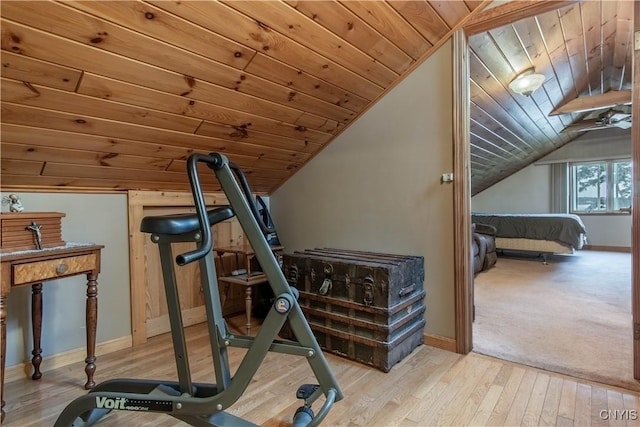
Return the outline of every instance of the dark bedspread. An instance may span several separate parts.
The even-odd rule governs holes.
[[[474,213],[472,216],[472,222],[493,225],[497,229],[496,237],[513,238],[522,238],[559,241],[576,249],[581,247],[581,235],[586,233],[586,229],[580,217],[572,214],[486,214]]]

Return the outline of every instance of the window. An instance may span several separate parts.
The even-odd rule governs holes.
[[[575,163],[571,165],[571,212],[578,213],[609,213],[626,211],[631,207],[632,189],[632,164],[630,160],[609,160],[584,163]]]

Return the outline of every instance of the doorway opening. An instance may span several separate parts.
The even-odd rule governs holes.
[[[579,98],[585,96],[581,89],[574,89],[575,94],[565,87],[567,74],[579,86],[580,79],[575,79],[575,73],[563,73],[555,63],[561,59],[560,44],[554,49],[550,49],[552,36],[538,36],[544,43],[541,48],[536,47],[534,30],[543,34],[551,32],[554,22],[568,34],[566,20],[587,11],[589,7],[597,7],[598,13],[606,13],[606,8],[599,1],[568,5],[555,11],[546,11],[541,16],[532,15],[529,23],[514,20],[506,25],[486,29],[478,38],[476,45],[470,36],[463,61],[469,65],[467,78],[470,104],[466,113],[470,123],[466,125],[470,133],[468,166],[471,171],[471,181],[469,185],[469,195],[479,193],[478,186],[488,188],[518,170],[525,168],[526,164],[509,169],[503,165],[519,159],[532,158],[530,164],[570,141],[562,130],[574,122],[585,119],[586,113],[572,113],[565,117],[549,116],[552,107],[573,98]],[[546,55],[550,65],[551,74],[540,93],[521,99],[521,95],[508,94],[509,73],[516,74],[527,65],[533,65],[537,72],[547,69],[539,60]],[[473,277],[468,285],[456,300],[457,306],[456,319],[458,351],[468,343],[467,352],[473,347],[475,333],[469,333],[472,329],[472,299],[474,292]],[[632,257],[626,253],[629,257],[624,271],[628,273],[626,297],[637,295],[637,265],[632,268]],[[632,320],[621,327],[627,335],[627,346],[633,346]],[[630,75],[621,75],[619,84],[631,92],[632,86]],[[497,113],[492,114],[503,103],[507,125]],[[497,49],[497,42],[503,38],[507,47],[502,50]],[[470,215],[474,208],[474,202],[470,199],[466,215]],[[638,228],[634,227],[633,241],[638,242]],[[495,178],[494,171],[503,171],[504,176]],[[536,194],[524,191],[525,198],[532,198]],[[518,44],[525,53],[517,54],[516,48]],[[572,264],[563,262],[560,266],[568,268]],[[609,89],[601,85],[600,92],[604,93]],[[575,27],[572,34],[579,34],[580,29]],[[460,203],[462,207],[458,212],[464,212],[464,203]],[[511,199],[506,195],[502,196],[503,201]],[[517,205],[518,210],[522,213],[522,205]],[[590,325],[584,324],[582,329],[588,329]],[[627,37],[632,29],[632,24],[627,31]],[[639,145],[640,141],[633,141],[634,146]],[[464,154],[464,149],[460,149],[458,155]],[[466,310],[459,309],[468,303]],[[569,54],[565,54],[568,63]],[[459,280],[466,271],[462,271]]]

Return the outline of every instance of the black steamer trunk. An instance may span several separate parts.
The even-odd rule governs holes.
[[[300,305],[320,345],[325,350],[370,365],[387,372],[397,363],[423,343],[423,330],[425,323],[424,258],[419,256],[407,256],[324,248],[294,252],[283,256],[284,273],[290,285],[298,288]],[[282,332],[283,337],[292,339],[291,332],[285,325]]]

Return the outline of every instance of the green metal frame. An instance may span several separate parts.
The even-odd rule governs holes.
[[[179,235],[153,234],[151,238],[159,248],[179,381],[116,379],[102,382],[85,395],[74,400],[62,411],[54,426],[91,425],[112,410],[163,412],[195,426],[253,426],[253,424],[226,412],[243,394],[268,352],[277,352],[305,357],[318,381],[318,389],[304,400],[305,407],[309,407],[324,394],[324,403],[315,416],[305,418],[302,425],[316,426],[323,420],[335,402],[342,399],[343,395],[297,301],[297,291],[290,287],[249,205],[248,198],[239,185],[225,156],[218,154],[207,156],[196,154],[189,158],[190,177],[201,227],[198,231]],[[276,296],[275,301],[256,336],[235,336],[230,333],[223,317],[216,272],[212,251],[212,238],[208,240],[206,235],[211,226],[206,215],[201,188],[197,177],[196,162],[205,162],[213,169]],[[192,383],[171,246],[175,242],[201,242],[199,250],[206,255],[199,258],[216,384]],[[247,352],[233,376],[230,371],[227,350],[228,346],[246,348]],[[277,335],[287,319],[297,341],[277,339]]]

